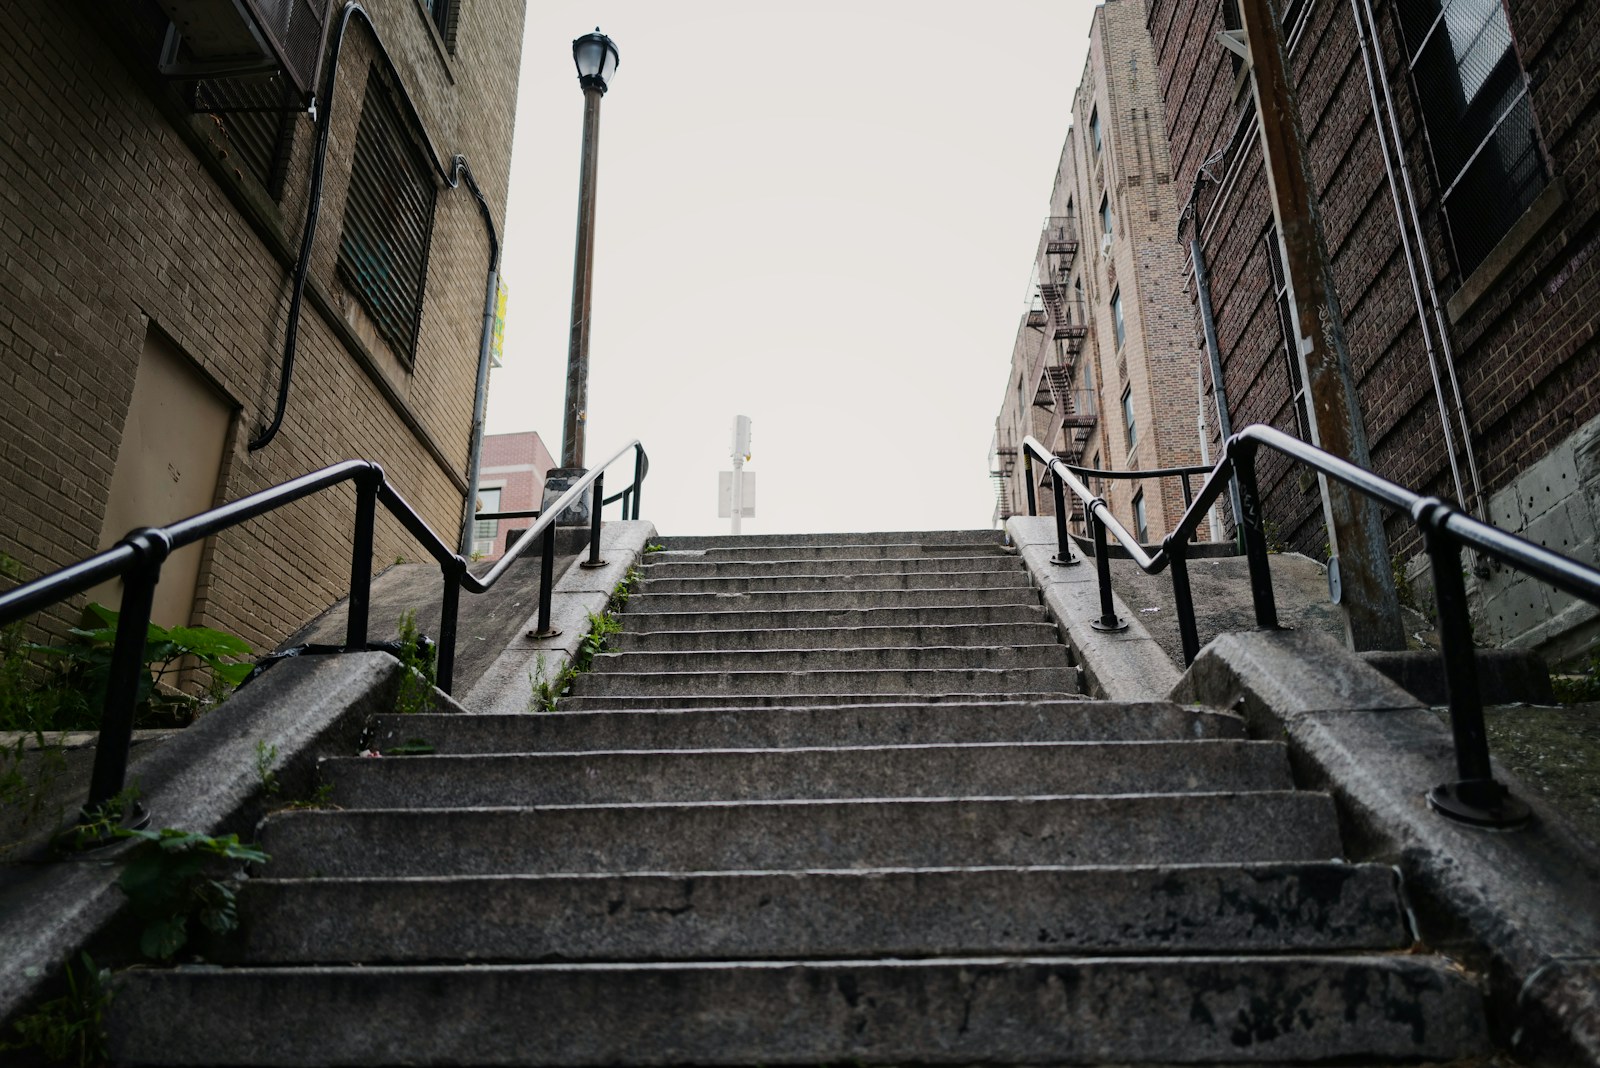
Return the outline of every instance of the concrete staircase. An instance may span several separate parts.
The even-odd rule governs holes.
[[[1294,788],[1282,744],[1247,740],[1235,716],[1168,705],[1087,701],[1017,558],[987,533],[667,539],[626,610],[621,641],[551,714],[379,717],[378,747],[425,738],[437,755],[324,762],[339,810],[277,812],[259,830],[272,861],[242,896],[244,927],[229,965],[127,973],[110,1011],[115,1057],[136,1064],[296,1064],[1263,1063],[1453,1061],[1485,1052],[1481,996],[1458,971],[1411,948],[1392,870],[1344,862],[1331,799]]]

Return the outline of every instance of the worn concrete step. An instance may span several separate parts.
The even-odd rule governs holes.
[[[1022,567],[1017,557],[991,552],[981,555],[964,556],[945,554],[909,557],[869,556],[859,557],[804,557],[793,559],[752,560],[740,554],[728,560],[717,554],[712,558],[685,558],[686,554],[652,554],[646,557],[643,572],[645,579],[759,577],[769,575],[857,575],[887,573],[962,572],[983,572]]]
[[[1466,976],[1425,956],[1361,956],[1148,958],[992,957],[869,962],[614,963],[336,968],[134,969],[118,976],[107,1013],[111,1058],[119,1064],[198,1064],[357,1065],[409,1063],[505,1065],[886,1063],[901,1064],[1349,1063],[1451,1061],[1487,1052],[1481,997]]]
[[[413,756],[393,759],[329,758],[318,763],[323,782],[332,784],[332,803],[348,808],[427,808],[814,799],[1157,793],[1290,790],[1293,786],[1284,743],[1234,740],[1188,741],[1050,742],[761,749],[684,749],[535,754]]]
[[[745,649],[690,651],[656,651],[604,653],[593,656],[592,670],[599,673],[730,672],[974,669],[1018,669],[1068,666],[1068,648],[1056,642],[1029,645],[924,647],[920,646]]]
[[[558,752],[684,748],[776,748],[780,747],[1120,740],[1130,741],[1244,737],[1243,719],[1232,714],[1183,708],[1167,703],[1120,703],[1077,700],[1045,702],[874,704],[831,707],[704,709],[487,715],[429,714],[377,716],[372,725],[372,746],[380,751],[415,740],[441,753]]]
[[[1007,868],[387,879],[249,880],[241,893],[242,935],[228,950],[230,962],[292,964],[352,961],[383,963],[816,958],[924,957],[994,953],[1154,954],[1322,952],[1404,949],[1410,942],[1391,867],[1323,862],[1292,864],[1091,868]]]
[[[258,828],[258,843],[271,856],[273,877],[372,877],[637,871],[788,870],[821,868],[1183,864],[1323,860],[1341,852],[1331,798],[1307,791],[1200,794],[654,804],[423,810],[288,810],[269,815]]]
[[[841,560],[874,558],[904,560],[934,560],[944,557],[956,558],[982,556],[994,559],[1017,558],[1016,550],[997,542],[993,543],[961,543],[923,546],[912,543],[877,543],[749,546],[678,549],[648,553],[643,557],[642,566],[648,567],[669,563],[736,563],[793,560]]]
[[[718,575],[688,578],[665,578],[645,577],[634,596],[649,596],[691,593],[716,596],[737,593],[867,591],[903,591],[1029,587],[1032,579],[1019,565],[1002,570],[966,571],[924,571],[826,575],[788,574],[777,571],[758,576],[726,577]]]
[[[910,695],[901,693],[803,694],[684,694],[587,696],[572,694],[559,698],[558,712],[591,713],[598,711],[637,713],[702,709],[740,710],[769,709],[795,710],[804,708],[873,705],[926,705],[938,703],[987,706],[992,703],[1041,703],[1091,700],[1074,692],[1019,692],[1001,693],[947,693]]]
[[[951,606],[962,607],[985,605],[1039,605],[1038,590],[1023,585],[1005,587],[912,589],[904,590],[810,590],[734,591],[714,593],[659,593],[641,594],[630,601],[630,613],[635,605],[644,613],[722,612],[733,611],[767,613],[801,609],[840,610],[871,608],[931,608]]]
[[[804,629],[779,628],[631,632],[626,626],[631,620],[623,618],[623,631],[610,639],[619,652],[648,652],[781,649],[908,648],[1033,646],[1055,644],[1059,639],[1055,627],[1040,622],[1030,623],[895,627],[885,626],[835,627]]]
[[[1065,666],[1017,668],[849,669],[748,671],[677,671],[654,673],[591,672],[578,676],[571,689],[574,694],[589,696],[719,695],[801,694],[823,696],[837,693],[952,694],[1004,693],[1015,690],[1070,693],[1078,686],[1076,670]]]
[[[752,611],[724,610],[667,610],[641,600],[631,602],[621,618],[626,635],[661,631],[838,628],[924,626],[968,626],[1042,622],[1045,616],[1036,599],[1027,604],[879,608],[870,606],[853,608]]]
[[[934,551],[953,546],[984,546],[998,548],[1005,544],[1005,532],[993,530],[956,530],[958,531],[860,532],[817,534],[798,534],[690,535],[664,536],[658,542],[666,552],[689,550],[763,550],[777,547],[813,550],[863,546],[908,547],[925,551]]]

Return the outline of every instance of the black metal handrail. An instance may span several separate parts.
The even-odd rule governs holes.
[[[1070,468],[1030,436],[1023,439],[1024,455],[1047,464],[1055,485],[1059,547],[1053,563],[1073,565],[1063,513],[1064,486],[1084,503],[1093,531],[1102,615],[1096,629],[1123,629],[1126,625],[1114,615],[1106,547],[1107,529],[1147,575],[1170,569],[1185,663],[1192,663],[1200,648],[1187,571],[1188,544],[1206,512],[1231,483],[1237,487],[1254,610],[1259,629],[1279,629],[1255,469],[1257,450],[1268,448],[1411,517],[1420,532],[1432,564],[1438,626],[1459,780],[1435,787],[1429,794],[1430,805],[1450,818],[1481,826],[1512,827],[1527,821],[1529,810],[1492,777],[1461,560],[1464,546],[1600,607],[1600,571],[1470,516],[1439,498],[1420,495],[1354,464],[1271,427],[1258,424],[1244,428],[1226,441],[1222,456],[1176,526],[1152,555],[1114,517],[1103,498],[1093,493]],[[1159,472],[1125,472],[1119,477],[1148,477]]]
[[[598,567],[602,505],[627,497],[623,516],[637,520],[642,482],[648,471],[648,456],[636,439],[578,478],[484,576],[471,575],[467,560],[449,548],[398,491],[388,484],[380,465],[364,460],[343,461],[167,525],[134,529],[111,549],[0,594],[0,627],[117,577],[124,581],[124,593],[114,641],[87,808],[93,810],[112,800],[123,790],[132,729],[135,698],[155,588],[163,562],[177,549],[340,484],[352,481],[357,494],[344,651],[367,650],[375,508],[380,501],[439,563],[444,580],[440,633],[437,645],[436,684],[445,693],[451,692],[460,590],[486,593],[538,536],[543,539],[538,631],[553,637],[550,619],[557,518],[582,501],[589,488],[600,505],[590,508],[589,557],[581,566]],[[604,498],[603,471],[631,451],[634,455],[634,477],[629,487],[611,499]]]

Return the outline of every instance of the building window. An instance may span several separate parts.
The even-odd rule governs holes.
[[[1135,532],[1138,543],[1147,544],[1149,539],[1145,500],[1142,490],[1135,494],[1132,503],[1135,525]]]
[[[1098,109],[1096,105],[1091,111],[1089,123],[1092,145],[1097,155],[1102,151],[1102,137],[1100,121],[1098,115]]]
[[[214,125],[216,137],[210,138],[221,156],[231,156],[229,169],[250,173],[274,200],[281,196],[293,139],[294,125],[287,120],[291,110],[281,90],[271,82],[254,79],[211,78],[194,82],[193,105]]]
[[[1285,266],[1275,226],[1269,225],[1264,236],[1264,253],[1268,262],[1274,306],[1279,328],[1280,351],[1285,368],[1296,436],[1305,441],[1311,441],[1306,413],[1306,396],[1297,349],[1296,330],[1291,307]]]
[[[431,169],[407,133],[394,89],[376,66],[370,73],[359,123],[338,258],[338,272],[372,318],[380,336],[408,368],[413,361],[422,304],[436,193]]]
[[[420,0],[441,36],[447,48],[452,54],[455,52],[457,28],[462,0]]]
[[[475,520],[473,527],[473,552],[485,555],[491,555],[495,552],[499,524],[499,520]],[[486,513],[495,513],[501,510],[502,488],[480,488],[477,497],[477,512]]]
[[[1471,273],[1531,204],[1548,178],[1537,140],[1526,75],[1519,64],[1502,0],[1400,0],[1398,6],[1409,65],[1443,206],[1446,228],[1457,265],[1463,277]]]
[[[1113,319],[1116,348],[1120,352],[1125,340],[1125,324],[1122,305],[1120,298],[1120,287],[1112,293],[1110,304]]]
[[[1111,207],[1108,196],[1103,195],[1099,211],[1103,234],[1107,237],[1112,237],[1114,230],[1114,222]]]
[[[1125,425],[1125,446],[1129,458],[1128,469],[1133,470],[1132,455],[1137,443],[1137,429],[1131,387],[1122,393],[1121,402]]]

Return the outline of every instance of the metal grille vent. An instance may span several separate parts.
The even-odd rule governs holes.
[[[359,124],[338,260],[338,271],[373,319],[381,336],[408,367],[412,363],[422,302],[436,194],[430,171],[406,132],[394,91],[376,66],[369,76]]]

